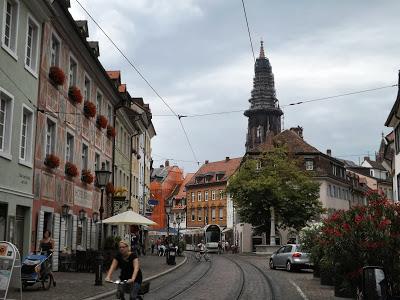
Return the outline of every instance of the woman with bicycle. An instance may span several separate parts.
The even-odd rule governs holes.
[[[122,281],[127,281],[125,285],[118,285],[118,292],[120,296],[120,299],[125,299],[124,294],[130,292],[130,300],[135,300],[138,296],[142,281],[142,273],[139,266],[139,260],[137,255],[135,252],[131,252],[130,246],[130,242],[122,240],[119,243],[119,252],[113,260],[110,268],[105,279],[107,281],[111,281],[111,277],[113,273],[117,268],[121,268],[120,279]]]
[[[46,229],[43,233],[43,237],[40,241],[39,248],[39,252],[43,253],[49,257],[54,252],[55,242],[51,237],[51,233],[50,231]],[[56,287],[56,282],[54,276],[52,272],[52,259],[51,256],[47,263],[50,271],[49,272],[53,278],[53,286]]]

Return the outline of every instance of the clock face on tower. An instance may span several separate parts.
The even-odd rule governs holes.
[[[256,151],[259,146],[268,142],[268,136],[272,136],[281,132],[281,117],[283,113],[279,106],[279,105],[275,90],[274,77],[270,63],[264,52],[263,42],[261,42],[260,54],[255,63],[255,75],[253,81],[253,88],[251,92],[250,107],[244,114],[248,119],[248,131],[246,141],[246,152]]]

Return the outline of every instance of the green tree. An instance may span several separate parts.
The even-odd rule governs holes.
[[[237,172],[229,182],[228,191],[232,194],[236,208],[242,221],[252,224],[258,232],[268,232],[270,225],[270,208],[274,206],[276,222],[280,228],[292,228],[298,231],[306,225],[309,220],[318,219],[323,210],[319,199],[319,183],[311,179],[310,174],[302,170],[300,162],[287,152],[285,147],[276,147],[256,160],[250,158],[245,161]]]

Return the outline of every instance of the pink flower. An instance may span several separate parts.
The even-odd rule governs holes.
[[[357,224],[359,224],[361,221],[362,223],[363,217],[359,215],[356,215],[354,219],[354,222]]]
[[[349,224],[348,223],[344,223],[342,226],[342,228],[346,231],[350,231],[351,229]]]

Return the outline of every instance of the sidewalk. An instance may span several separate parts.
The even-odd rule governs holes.
[[[47,291],[43,291],[40,287],[40,283],[23,292],[23,299],[37,300],[46,299],[58,300],[71,299],[82,299],[96,296],[96,295],[115,290],[115,286],[116,285],[104,282],[102,286],[94,286],[95,277],[95,273],[58,272],[54,272],[57,284],[56,288],[52,287]],[[158,275],[175,267],[166,264],[166,257],[150,256],[139,256],[140,264],[144,279]],[[176,265],[184,261],[185,257],[176,257]],[[119,270],[113,274],[116,280],[119,275]],[[103,281],[105,277],[105,274],[103,274]]]

